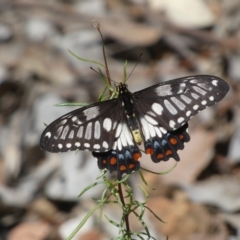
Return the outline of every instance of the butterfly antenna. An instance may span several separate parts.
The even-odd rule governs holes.
[[[96,70],[92,67],[89,68],[94,71],[94,72],[98,74],[102,77],[104,77],[108,79],[109,80],[107,77]],[[118,82],[111,79],[110,80],[110,81],[115,83],[118,84]]]
[[[140,54],[137,61],[135,65],[128,76],[126,80],[127,81],[130,77],[134,70],[138,64],[143,54],[144,53],[140,53]]]

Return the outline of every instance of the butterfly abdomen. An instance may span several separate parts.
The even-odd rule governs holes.
[[[141,144],[142,140],[142,135],[140,130],[140,126],[137,118],[135,114],[134,108],[133,104],[132,93],[127,90],[126,85],[121,85],[120,83],[119,88],[119,100],[121,101],[121,105],[124,109],[125,114],[128,127],[130,128],[134,141],[139,145]]]

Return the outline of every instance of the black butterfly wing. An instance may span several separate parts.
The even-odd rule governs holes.
[[[45,150],[52,152],[63,152],[77,150],[85,150],[103,152],[110,150],[122,131],[122,124],[121,124],[123,116],[122,109],[118,100],[118,98],[106,101],[100,102],[84,107],[75,110],[59,118],[46,127],[46,128],[42,134],[40,141],[40,146]]]
[[[140,123],[144,142],[145,152],[150,155],[154,162],[166,161],[170,158],[173,158],[178,161],[179,157],[177,151],[184,148],[184,143],[190,140],[187,130],[188,125],[187,123],[190,118],[208,106],[210,106],[219,101],[225,96],[229,89],[228,84],[218,77],[210,76],[199,76],[186,77],[173,80],[158,84],[133,94],[134,104],[135,111]]]
[[[188,122],[190,118],[205,108],[214,104],[219,101],[225,96],[229,89],[229,85],[223,80],[215,76],[201,75],[185,77],[158,84],[137,92],[133,93],[134,105],[135,110],[136,110],[141,118],[143,117],[146,121],[155,126],[160,126],[167,130],[176,130],[187,122]]]

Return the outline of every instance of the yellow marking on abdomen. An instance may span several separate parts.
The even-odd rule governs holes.
[[[142,141],[142,137],[140,132],[139,129],[135,129],[137,130],[132,130],[132,134],[135,142],[139,145],[140,145]]]

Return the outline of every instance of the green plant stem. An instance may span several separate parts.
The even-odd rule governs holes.
[[[124,196],[123,198],[122,186],[120,182],[118,185],[118,191],[121,201],[123,205],[123,207],[125,207]],[[129,215],[127,212],[124,217],[125,217],[125,221],[126,227],[127,232],[130,233],[129,217]]]

